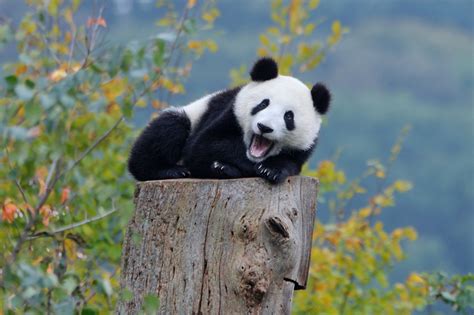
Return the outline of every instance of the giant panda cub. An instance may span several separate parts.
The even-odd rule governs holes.
[[[310,90],[300,81],[294,77],[279,75],[277,63],[272,58],[262,58],[255,63],[250,73],[251,82],[243,86],[210,94],[183,107],[170,108],[165,110],[146,127],[133,146],[129,160],[129,171],[139,181],[190,177],[223,179],[260,176],[271,183],[281,183],[289,176],[299,174],[302,166],[309,158],[316,145],[321,124],[321,116],[327,112],[330,101],[330,93],[323,84],[317,83]]]

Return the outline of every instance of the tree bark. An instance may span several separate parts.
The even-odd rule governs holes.
[[[308,177],[294,176],[280,185],[270,185],[258,178],[247,178],[231,180],[201,180],[191,179],[138,182],[135,197],[136,212],[129,224],[123,247],[121,288],[132,293],[132,298],[118,301],[117,312],[121,314],[137,314],[140,310],[145,296],[150,294],[160,297],[159,314],[290,314],[293,289],[305,289],[309,266],[312,233],[315,217],[317,180]]]

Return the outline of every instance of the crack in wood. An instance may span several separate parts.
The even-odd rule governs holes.
[[[204,240],[203,251],[203,272],[201,280],[201,287],[199,295],[198,313],[202,313],[201,309],[202,305],[202,301],[204,292],[204,280],[208,272],[206,247],[207,247],[208,235],[210,220],[211,217],[220,196],[219,186],[220,185],[216,184],[216,188],[213,201],[212,201],[208,217],[206,223],[206,228]],[[210,297],[208,297],[209,301]]]

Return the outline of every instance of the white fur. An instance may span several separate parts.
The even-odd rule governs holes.
[[[321,117],[316,111],[314,107],[310,91],[307,86],[297,79],[292,77],[279,75],[276,79],[260,82],[251,82],[243,87],[236,97],[234,108],[234,112],[241,127],[244,133],[244,141],[247,148],[249,147],[253,134],[260,134],[257,123],[261,123],[275,130],[270,133],[265,133],[265,137],[275,142],[271,151],[264,158],[258,159],[252,157],[247,150],[247,157],[257,163],[270,156],[277,155],[284,148],[303,150],[309,149],[313,144],[318,135],[321,123]],[[294,114],[295,130],[287,130],[284,118],[284,113],[291,110]],[[270,105],[253,116],[251,114],[252,109],[264,99],[270,99]]]
[[[214,92],[216,93],[209,94],[187,105],[180,107],[172,107],[165,110],[184,112],[190,121],[191,125],[191,133],[199,122],[204,113],[207,111],[209,102],[211,98],[219,92]]]

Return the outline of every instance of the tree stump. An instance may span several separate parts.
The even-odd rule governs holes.
[[[260,178],[247,178],[227,180],[207,180],[187,179],[154,181],[138,183],[135,196],[135,213],[129,224],[123,247],[121,288],[132,292],[132,298],[117,302],[117,314],[137,314],[141,309],[144,296],[151,294],[158,296],[160,301],[159,314],[290,314],[293,289],[304,289],[307,281],[316,204],[317,180],[308,177],[296,176],[277,186],[270,185]]]

